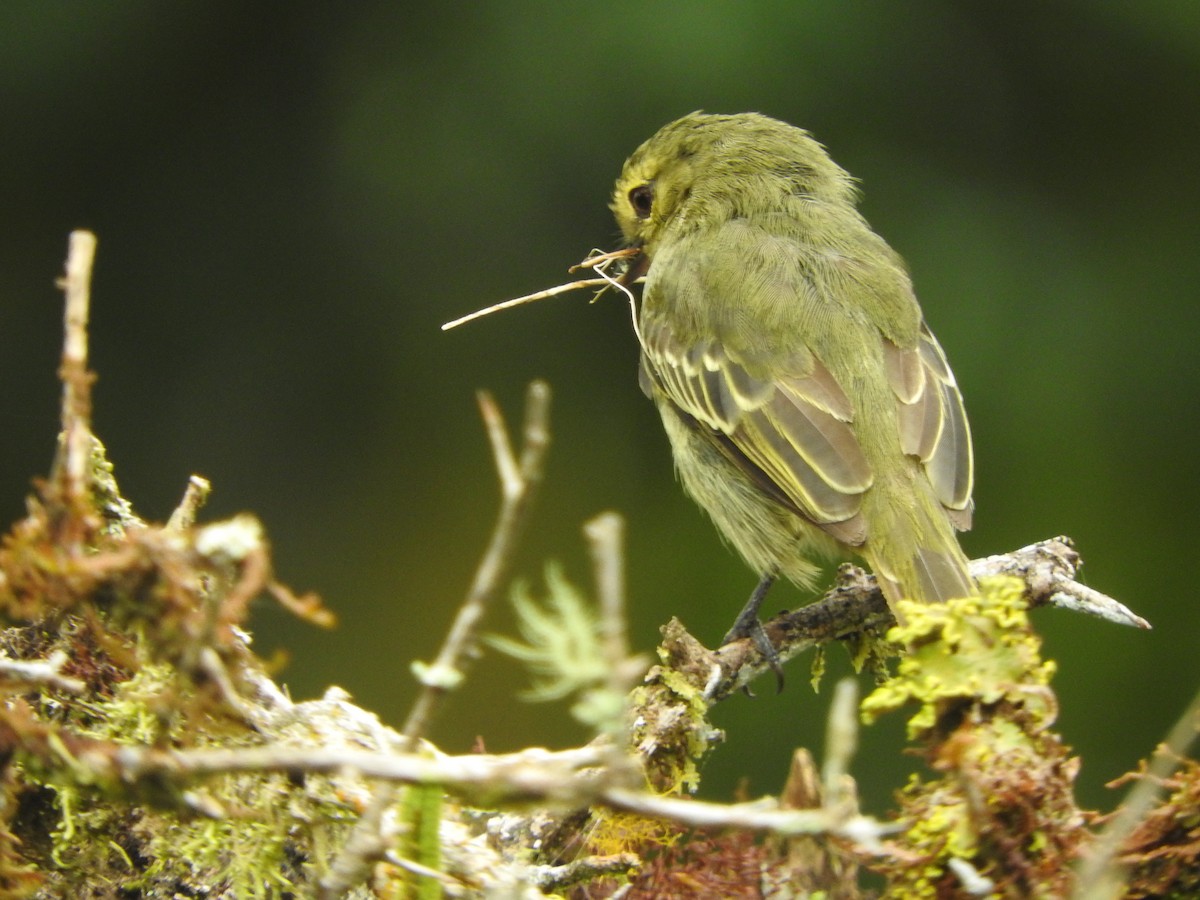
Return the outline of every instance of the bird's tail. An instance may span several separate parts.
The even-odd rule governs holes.
[[[907,599],[929,603],[977,595],[978,588],[969,571],[969,561],[958,542],[953,524],[940,507],[934,507],[932,503],[920,510],[909,507],[891,519],[891,527],[882,529],[874,539],[870,537],[861,550],[872,570],[892,610],[896,612],[896,600]],[[897,512],[896,505],[890,511]]]
[[[918,548],[913,555],[898,566],[888,566],[872,558],[872,554],[868,553],[868,560],[889,605],[895,613],[897,600],[904,598],[925,602],[942,602],[950,599],[972,596],[978,593],[978,588],[968,569],[968,561],[955,540],[953,548],[941,549]]]

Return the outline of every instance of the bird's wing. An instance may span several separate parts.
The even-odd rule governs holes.
[[[970,529],[972,513],[973,454],[969,428],[961,394],[940,345],[923,322],[918,345],[905,350],[884,339],[884,356],[888,377],[898,404],[901,442],[903,449],[920,460],[938,498],[956,529]]]
[[[827,367],[804,345],[792,347],[781,374],[757,378],[737,352],[716,339],[681,339],[671,319],[644,305],[641,321],[643,348],[640,380],[649,396],[662,395],[713,439],[724,454],[767,494],[848,545],[860,545],[867,539],[866,524],[860,510],[863,495],[875,477],[855,433],[855,406]],[[930,332],[922,325],[918,344],[911,348],[900,348],[880,333],[887,374],[897,406],[901,445],[906,452],[918,458],[950,520],[960,530],[969,527],[971,514],[972,458],[969,434],[961,397],[941,349]],[[655,278],[654,291],[699,290],[704,280],[685,275],[675,284]]]
[[[771,497],[850,544],[859,544],[866,537],[864,524],[858,514],[863,494],[874,478],[852,428],[852,408],[849,399],[825,367],[812,354],[807,354],[808,369],[770,382],[755,377],[716,340],[681,344],[666,319],[643,315],[642,384],[647,393],[663,395],[710,436],[725,455]]]

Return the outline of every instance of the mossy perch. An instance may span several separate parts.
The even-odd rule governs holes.
[[[295,595],[274,578],[264,530],[253,516],[196,524],[207,485],[196,479],[166,525],[142,522],[122,495],[90,423],[92,377],[87,366],[88,281],[94,238],[74,234],[64,284],[67,300],[62,433],[55,465],[0,548],[0,897],[406,897],[565,896],[582,884],[591,898],[624,883],[626,896],[859,896],[858,869],[883,872],[891,896],[1063,896],[1073,883],[1073,854],[1092,840],[1093,830],[1070,796],[1076,763],[1051,730],[1056,703],[1024,607],[1049,601],[1137,625],[1136,615],[1073,581],[1078,558],[1061,538],[977,563],[977,575],[1003,571],[1019,576],[965,605],[912,610],[905,630],[891,635],[908,649],[897,674],[863,706],[872,716],[917,703],[911,736],[934,774],[913,777],[894,823],[861,815],[850,770],[855,729],[853,691],[840,688],[823,767],[799,749],[781,797],[725,805],[683,799],[700,784],[700,762],[722,739],[707,713],[766,668],[748,641],[709,651],[674,621],[666,627],[658,663],[631,692],[635,661],[625,649],[618,520],[608,515],[588,525],[601,601],[595,619],[573,609],[573,639],[588,642],[589,674],[565,673],[562,654],[532,652],[543,687],[569,692],[598,737],[585,748],[452,757],[421,740],[443,694],[464,681],[464,651],[474,649],[485,603],[508,586],[505,572],[540,468],[548,388],[531,391],[524,446],[515,453],[495,404],[482,403],[506,496],[491,546],[443,653],[423,670],[426,692],[399,734],[332,687],[321,700],[295,704],[271,681],[243,631],[251,599],[264,594],[320,625],[333,617],[315,597]],[[1113,871],[1112,858],[1133,867],[1127,897],[1194,887],[1192,835],[1170,823],[1196,820],[1196,764],[1188,762],[1168,782],[1169,802],[1134,818],[1135,835],[1109,830],[1115,846],[1093,855],[1101,871]],[[869,577],[848,568],[829,598],[766,624],[786,657],[836,640],[882,651],[890,620]],[[545,628],[530,630],[530,640],[555,641],[556,618],[530,612]],[[1161,753],[1145,778],[1165,778]]]

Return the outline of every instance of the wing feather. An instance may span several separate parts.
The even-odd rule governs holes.
[[[798,355],[809,371],[772,381],[757,378],[718,341],[702,341],[686,349],[676,340],[668,324],[659,320],[643,324],[644,349],[641,374],[642,386],[665,394],[680,410],[711,430],[724,454],[772,495],[808,520],[825,526],[841,540],[859,544],[866,534],[858,514],[863,494],[873,481],[873,474],[852,429],[853,409],[848,397],[823,364],[809,353]]]
[[[960,392],[942,350],[928,328],[922,324],[919,345],[913,349],[903,349],[885,340],[885,358],[890,383],[899,404],[899,416],[902,448],[908,453],[920,459],[938,498],[957,528],[969,528],[973,482],[973,455],[968,424]]]

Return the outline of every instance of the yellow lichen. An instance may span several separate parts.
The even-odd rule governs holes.
[[[641,685],[631,693],[630,706],[643,711],[641,718],[632,724],[631,741],[644,754],[648,776],[655,790],[665,794],[674,794],[694,791],[699,785],[700,775],[697,763],[710,751],[715,730],[707,718],[709,705],[702,692],[683,673],[661,666],[655,673],[655,685]],[[669,728],[649,720],[660,714],[670,722]],[[655,735],[653,746],[648,746],[643,739],[647,732]]]
[[[982,580],[980,596],[931,605],[903,604],[899,610],[906,624],[889,632],[889,639],[908,648],[895,677],[879,687],[861,705],[866,722],[915,702],[919,707],[908,723],[908,738],[921,741],[924,754],[936,777],[927,781],[915,776],[900,794],[901,819],[909,824],[896,841],[906,862],[885,861],[872,866],[890,878],[888,896],[900,898],[954,896],[960,881],[950,862],[957,859],[996,886],[997,896],[1061,897],[1068,888],[1072,861],[1086,835],[1072,792],[1078,764],[1050,729],[1058,706],[1049,684],[1056,667],[1040,657],[1040,641],[1028,624],[1021,581],[1003,578]]]
[[[645,855],[648,847],[658,849],[673,845],[684,834],[679,828],[664,821],[598,807],[593,810],[586,838],[588,850],[593,853],[606,856],[629,852]]]
[[[934,727],[941,717],[962,704],[995,704],[1006,698],[1019,703],[1045,726],[1053,722],[1057,707],[1047,687],[1055,669],[1054,662],[1040,660],[1040,641],[1029,627],[1023,596],[1024,584],[1015,578],[987,578],[980,583],[981,596],[957,599],[937,604],[921,604],[901,600],[898,611],[906,623],[889,630],[888,639],[909,649],[900,662],[896,677],[883,684],[862,702],[862,715],[867,723],[914,700],[921,707],[908,723],[910,740]]]

